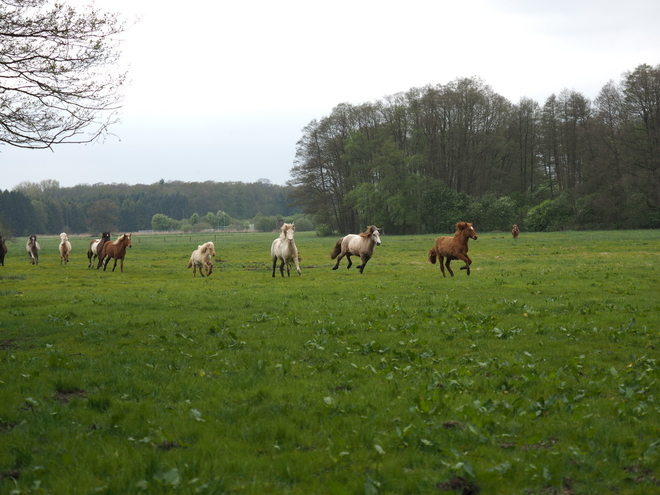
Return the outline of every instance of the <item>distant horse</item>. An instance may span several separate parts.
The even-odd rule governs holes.
[[[450,266],[451,260],[462,260],[467,264],[459,269],[463,270],[467,270],[467,275],[470,275],[470,267],[472,260],[467,256],[468,248],[468,239],[478,240],[477,234],[471,223],[463,222],[456,223],[456,231],[453,237],[438,237],[433,248],[428,252],[429,261],[434,264],[438,258],[443,277],[446,277],[443,264],[443,259],[446,258],[446,267],[453,278],[454,274]]]
[[[196,270],[199,269],[200,274],[203,278],[205,270],[208,277],[212,272],[213,265],[212,262],[212,257],[216,256],[213,242],[206,242],[205,244],[199,245],[197,250],[193,251],[188,264],[187,268],[193,268],[193,274],[196,278]]]
[[[28,253],[31,259],[31,264],[38,264],[38,260],[40,248],[39,242],[38,244],[37,240],[37,236],[33,234],[29,236],[29,238],[26,247]]]
[[[8,250],[3,237],[0,234],[0,266],[4,266],[4,261],[6,253],[7,255]]]
[[[121,271],[123,274],[123,267],[126,249],[132,247],[131,238],[131,234],[122,234],[115,242],[109,241],[104,244],[100,254],[98,256],[98,264],[97,269],[103,265],[105,271],[108,264],[111,258],[114,258],[114,263],[112,271],[114,272],[118,260],[121,260]]]
[[[101,239],[95,239],[91,241],[88,249],[87,256],[89,261],[88,268],[91,268],[102,248],[105,243],[110,240],[111,233],[107,231],[101,233]]]
[[[347,269],[350,269],[352,265],[351,256],[360,256],[361,262],[357,267],[362,274],[364,269],[369,260],[372,256],[375,246],[381,244],[379,229],[373,225],[368,227],[365,232],[358,234],[349,234],[337,241],[330,255],[331,259],[338,258],[333,270],[337,270],[341,260],[345,255],[348,260],[348,264]]]
[[[60,233],[61,242],[59,246],[60,258],[60,264],[66,265],[69,260],[69,255],[71,251],[71,245],[69,241],[66,233]]]
[[[520,231],[517,224],[514,224],[511,232],[514,239],[517,239],[519,235]]]
[[[295,225],[292,223],[284,223],[281,229],[280,236],[272,242],[271,249],[271,255],[273,266],[272,277],[275,277],[275,272],[278,260],[281,260],[280,271],[283,278],[284,274],[284,268],[286,264],[287,275],[290,277],[290,267],[292,262],[294,263],[299,277],[302,273],[299,265],[299,255],[294,240]]]

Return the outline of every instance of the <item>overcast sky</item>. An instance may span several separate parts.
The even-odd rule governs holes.
[[[62,187],[100,183],[150,184],[161,180],[254,182],[262,178],[283,185],[289,178],[302,128],[312,120],[325,117],[340,103],[360,104],[426,85],[446,84],[460,77],[477,77],[514,103],[527,96],[542,104],[552,94],[570,88],[592,99],[609,80],[620,81],[622,73],[643,64],[660,65],[659,0],[556,0],[552,3],[533,0],[411,0],[397,4],[374,0],[336,0],[328,3],[297,0],[229,2],[225,1],[97,0],[98,7],[141,19],[125,33],[122,50],[131,83],[126,90],[121,122],[105,141],[87,145],[64,145],[49,151],[20,150],[0,145],[0,190],[11,189],[22,181],[58,180]]]

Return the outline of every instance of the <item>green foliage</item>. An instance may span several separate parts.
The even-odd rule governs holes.
[[[156,214],[152,217],[151,226],[152,230],[161,231],[169,230],[172,225],[170,218],[163,214]]]
[[[123,273],[88,269],[84,252],[90,238],[69,236],[74,250],[69,265],[60,267],[56,237],[43,237],[40,265],[30,265],[23,249],[25,237],[11,243],[5,266],[1,268],[0,413],[0,493],[94,493],[434,493],[480,489],[480,493],[609,493],[623,487],[627,493],[652,493],[656,487],[658,458],[657,333],[659,259],[649,253],[660,240],[657,230],[656,231],[524,233],[518,239],[479,230],[479,240],[469,242],[473,273],[444,279],[425,257],[436,236],[383,236],[362,276],[354,269],[333,271],[328,255],[334,240],[296,231],[296,243],[304,263],[302,277],[272,278],[269,249],[275,233],[159,235],[134,235]],[[211,239],[217,252],[212,276],[193,278],[186,266],[191,250]]]

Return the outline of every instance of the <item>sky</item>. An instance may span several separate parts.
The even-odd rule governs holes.
[[[656,0],[557,0],[548,3],[535,0],[410,0],[397,4],[373,0],[336,0],[328,3],[305,0],[206,1],[166,2],[159,0],[96,0],[96,6],[122,15],[133,24],[123,35],[121,64],[129,73],[120,121],[105,140],[85,145],[60,145],[51,150],[25,150],[0,145],[0,190],[10,190],[23,181],[57,180],[61,187],[101,183],[152,184],[160,180],[192,182],[255,182],[264,179],[283,186],[289,179],[302,129],[313,120],[328,116],[339,103],[362,104],[414,88],[448,83],[462,77],[477,77],[514,104],[525,96],[543,104],[548,97],[569,88],[593,100],[608,81],[620,82],[623,73],[643,64],[660,65],[660,3]],[[74,5],[88,4],[89,0],[67,0]]]

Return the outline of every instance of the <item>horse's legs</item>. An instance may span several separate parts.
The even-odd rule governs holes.
[[[283,258],[281,258],[280,267],[279,266],[280,272],[282,277],[284,277],[284,264],[285,262]]]
[[[347,269],[350,269],[352,265],[351,255],[350,251],[349,253],[346,253],[346,257],[348,261],[348,264]]]
[[[452,277],[454,277],[454,274],[450,266],[451,259],[449,258],[447,258],[445,265],[451,276]],[[443,274],[444,276],[444,271]]]
[[[447,277],[446,276],[444,268],[444,257],[438,254],[437,256],[439,263],[439,267],[442,273],[443,277]]]
[[[337,260],[335,266],[334,265],[333,270],[337,270],[339,267],[340,261],[345,255],[345,253],[340,253],[340,254],[337,258]],[[350,258],[349,261],[350,263]]]
[[[361,256],[361,260],[362,264],[356,267],[359,269],[360,273],[363,273],[363,270],[370,258],[370,256],[366,254],[365,254]]]

